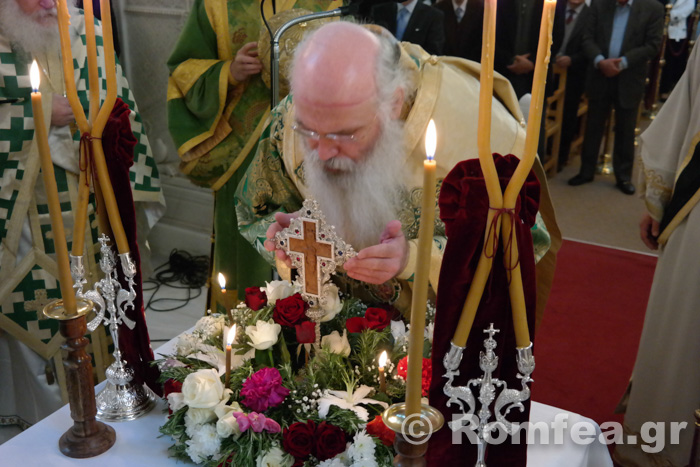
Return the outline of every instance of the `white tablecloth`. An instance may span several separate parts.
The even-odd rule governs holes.
[[[65,406],[29,429],[0,446],[0,466],[27,467],[95,466],[104,467],[136,467],[145,466],[152,467],[184,465],[168,457],[167,449],[172,443],[168,437],[159,437],[158,427],[164,423],[166,404],[161,400],[149,414],[133,421],[110,424],[116,430],[116,443],[111,449],[97,457],[89,459],[74,459],[63,456],[58,449],[58,438],[72,426],[69,408]],[[528,466],[537,467],[613,467],[606,445],[596,442],[586,445],[574,444],[567,428],[564,432],[563,444],[530,444],[528,448]],[[597,439],[601,429],[591,420],[573,413],[533,401],[531,411],[531,422],[553,422],[558,414],[566,414],[569,428],[578,422],[583,422],[595,427]],[[170,341],[158,349],[156,353],[169,354],[172,350],[175,341]],[[103,383],[95,388],[97,392],[102,388]],[[554,438],[550,432],[550,443]]]

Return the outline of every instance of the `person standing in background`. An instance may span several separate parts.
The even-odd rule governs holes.
[[[584,0],[568,0],[567,5],[565,24],[565,33],[563,43],[555,59],[556,65],[567,69],[564,106],[562,120],[561,140],[558,161],[558,169],[561,170],[567,163],[572,140],[578,129],[578,119],[577,112],[585,87],[585,82],[587,63],[582,46],[584,29],[589,13],[589,9]]]

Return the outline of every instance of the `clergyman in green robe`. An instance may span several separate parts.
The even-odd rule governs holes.
[[[234,192],[253,156],[270,107],[270,91],[261,77],[261,63],[269,57],[258,57],[256,45],[263,25],[260,0],[196,0],[179,39],[168,61],[170,73],[167,105],[169,130],[182,160],[180,169],[194,184],[212,189],[215,193],[213,275],[224,274],[228,288],[243,298],[246,287],[259,286],[271,278],[271,268],[238,232],[234,203]],[[278,0],[274,8],[277,13],[294,8],[302,8],[312,11],[328,10],[342,6],[339,0]],[[273,15],[271,0],[264,3],[265,18]]]

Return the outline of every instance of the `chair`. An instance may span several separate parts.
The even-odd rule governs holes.
[[[546,112],[544,121],[545,129],[545,140],[544,169],[547,174],[551,174],[556,173],[558,162],[558,157],[561,139],[561,135],[566,81],[567,69],[560,67],[555,64],[553,67],[553,78],[556,85],[556,89],[552,95],[546,99]]]
[[[579,123],[579,128],[578,132],[573,140],[572,140],[570,148],[570,156],[573,154],[580,153],[582,146],[585,134],[586,125],[588,108],[588,100],[586,95],[584,94],[581,98],[577,112],[578,121]]]

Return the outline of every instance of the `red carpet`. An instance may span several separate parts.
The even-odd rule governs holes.
[[[536,368],[533,374],[533,400],[578,413],[601,423],[609,420],[622,421],[622,415],[612,414],[627,385],[634,363],[656,262],[656,257],[565,240],[559,253],[556,272],[551,294],[535,344]]]

